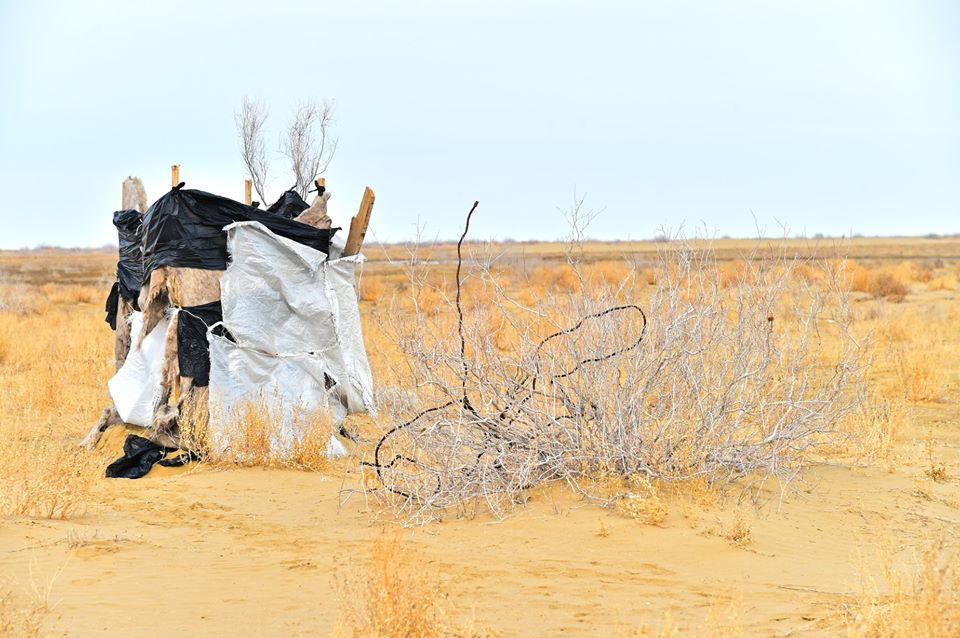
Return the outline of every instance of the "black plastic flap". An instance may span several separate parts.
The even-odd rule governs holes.
[[[114,212],[113,222],[118,231],[119,251],[119,258],[117,266],[117,277],[120,285],[119,294],[128,301],[135,301],[139,294],[143,277],[143,261],[141,249],[141,243],[143,228],[143,215],[135,210],[129,209]]]
[[[255,208],[230,199],[197,190],[182,189],[178,186],[156,201],[145,214],[143,220],[143,281],[147,282],[152,271],[159,266],[189,267],[210,270],[225,270],[227,262],[226,234],[222,229],[231,223],[241,221],[257,221],[276,234],[328,254],[330,239],[337,229],[320,229]]]
[[[220,300],[202,305],[182,308],[178,315],[177,332],[178,359],[181,377],[193,377],[193,386],[198,387],[208,386],[210,369],[209,344],[207,337],[207,329],[222,320],[222,308]],[[222,324],[214,332],[233,340]]]
[[[268,207],[267,211],[276,215],[289,219],[293,219],[298,216],[305,210],[310,207],[301,197],[297,192],[291,189],[285,192],[275,203]]]

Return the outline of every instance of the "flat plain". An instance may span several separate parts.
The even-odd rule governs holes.
[[[693,249],[712,251],[721,281],[734,281],[745,265],[775,253],[801,260],[799,276],[816,283],[807,264],[844,262],[854,329],[871,344],[861,408],[837,428],[843,434],[808,453],[790,484],[760,484],[746,477],[716,485],[699,482],[655,482],[645,502],[656,500],[657,515],[594,503],[560,480],[525,489],[506,512],[476,511],[411,525],[376,492],[359,461],[402,409],[347,421],[364,439],[344,461],[308,464],[202,462],[178,469],[158,468],[138,481],[104,479],[103,467],[120,453],[124,430],[111,431],[95,452],[81,451],[76,445],[110,401],[105,385],[113,372],[113,334],[102,318],[117,256],[109,251],[39,250],[0,253],[0,571],[2,635],[145,636],[171,632],[196,636],[416,635],[396,624],[412,614],[436,628],[435,635],[569,636],[815,636],[907,636],[919,626],[940,637],[960,628],[960,481],[960,238],[932,237],[692,242]],[[370,246],[359,286],[366,341],[376,385],[395,396],[404,389],[402,354],[389,329],[414,304],[451,311],[456,245]],[[514,297],[531,301],[571,294],[585,278],[615,286],[633,276],[655,291],[658,259],[670,259],[671,242],[589,242],[578,247],[581,278],[571,276],[569,247],[559,243],[470,244],[472,264],[496,257],[495,273]],[[483,299],[467,279],[463,291],[475,310]],[[393,619],[375,618],[367,605],[395,611]],[[409,603],[384,600],[401,590],[415,594]]]

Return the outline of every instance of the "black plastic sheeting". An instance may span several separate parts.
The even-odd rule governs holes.
[[[230,199],[197,190],[182,189],[181,183],[154,203],[145,214],[143,220],[143,282],[147,282],[152,271],[159,266],[189,267],[210,270],[225,270],[227,262],[226,234],[222,229],[231,223],[239,221],[257,221],[276,234],[328,254],[330,239],[337,229],[320,229],[255,208]]]
[[[202,305],[182,308],[178,314],[177,332],[178,359],[181,377],[193,377],[193,385],[197,387],[209,386],[210,361],[207,328],[222,320],[222,308],[220,300]],[[233,340],[222,324],[214,330],[215,333]]]
[[[126,300],[135,302],[139,295],[143,278],[143,261],[141,249],[141,242],[143,230],[143,215],[135,210],[129,209],[114,212],[113,222],[118,231],[119,247],[119,260],[117,266],[117,279],[120,285],[119,294]]]
[[[310,207],[301,197],[297,192],[291,189],[287,191],[273,204],[267,208],[267,211],[276,215],[289,219],[293,219],[298,216],[305,210]]]
[[[105,311],[106,313],[105,320],[115,332],[117,326],[117,320],[120,291],[120,282],[115,282],[111,288],[105,304]]]
[[[175,448],[165,448],[145,438],[135,435],[128,435],[123,447],[124,456],[111,463],[106,469],[106,478],[128,478],[133,479],[140,478],[148,473],[155,464],[162,461],[168,452],[175,451]]]
[[[178,449],[164,447],[143,437],[130,434],[126,439],[123,446],[124,456],[111,463],[106,469],[105,474],[107,478],[121,478],[136,479],[141,478],[151,471],[154,465],[159,465],[167,467],[180,467],[190,462],[200,460],[200,455],[193,452],[186,452],[169,459],[165,459],[165,455]]]

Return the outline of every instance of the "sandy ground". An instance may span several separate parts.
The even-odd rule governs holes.
[[[740,609],[746,635],[836,635],[845,596],[858,592],[863,563],[876,572],[876,549],[886,545],[909,553],[913,540],[957,533],[960,523],[957,482],[933,483],[919,467],[864,468],[823,465],[810,468],[785,500],[749,509],[753,543],[740,549],[721,536],[730,522],[733,498],[694,514],[674,503],[663,527],[653,527],[583,503],[559,488],[536,490],[527,505],[505,520],[478,519],[449,521],[410,531],[374,522],[373,508],[356,494],[342,504],[341,479],[316,473],[258,469],[157,469],[142,481],[108,480],[106,504],[80,518],[66,521],[7,520],[0,523],[0,569],[48,596],[51,627],[72,636],[153,636],[169,631],[192,636],[328,636],[336,623],[335,574],[368,560],[369,541],[382,533],[396,533],[422,556],[425,572],[435,574],[463,613],[498,628],[506,636],[609,636],[642,624],[657,625],[668,611],[676,624],[694,628],[720,600],[731,597]],[[929,409],[955,464],[960,446],[960,411],[954,406]]]

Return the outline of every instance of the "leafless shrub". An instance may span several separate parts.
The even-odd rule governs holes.
[[[746,476],[789,483],[813,449],[840,436],[834,425],[861,402],[866,348],[848,332],[852,318],[843,279],[824,262],[818,284],[792,275],[796,260],[747,255],[737,280],[724,283],[711,249],[696,249],[679,237],[660,251],[654,287],[646,285],[646,276],[631,270],[619,286],[585,284],[574,240],[568,254],[579,284],[577,290],[546,295],[533,305],[523,305],[495,273],[495,259],[480,254],[458,282],[456,299],[428,307],[416,304],[416,289],[425,282],[420,264],[410,264],[413,310],[394,308],[387,312],[410,319],[383,324],[405,357],[403,364],[424,408],[418,414],[395,415],[399,423],[380,439],[366,463],[381,486],[374,490],[409,523],[430,520],[452,510],[463,516],[484,507],[499,515],[517,501],[520,491],[541,482],[562,480],[589,497],[601,497],[591,489],[599,478],[644,476],[660,482],[696,479],[724,483]],[[511,332],[514,348],[505,352],[496,346],[504,331]],[[601,495],[610,503],[624,495]]]
[[[268,170],[269,166],[264,138],[265,132],[265,123],[269,113],[267,106],[244,95],[240,110],[234,114],[244,163],[260,201],[266,202],[265,186],[268,178]]]
[[[331,135],[332,118],[334,106],[333,102],[325,100],[319,104],[312,100],[300,103],[288,128],[286,137],[281,140],[281,152],[289,159],[296,182],[295,189],[302,197],[306,197],[308,189],[312,186],[315,178],[326,170],[336,150],[338,139]]]
[[[332,133],[334,102],[326,100],[319,103],[308,99],[297,107],[284,135],[280,138],[279,151],[288,159],[295,182],[294,189],[305,198],[316,177],[324,172],[329,165],[336,150],[338,140]],[[267,202],[267,191],[269,162],[266,149],[265,134],[269,111],[263,103],[244,96],[240,109],[234,114],[244,163],[260,201]]]

